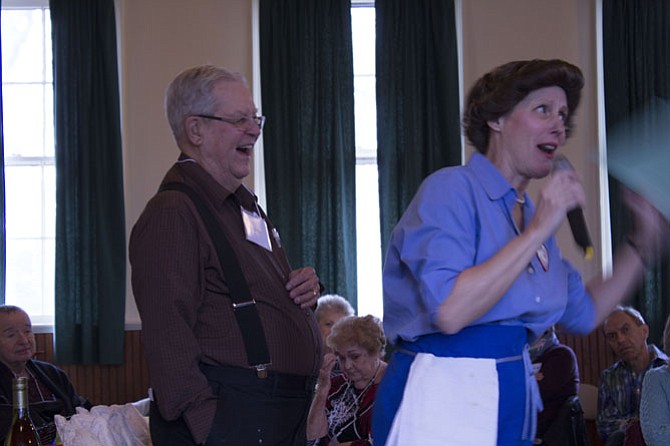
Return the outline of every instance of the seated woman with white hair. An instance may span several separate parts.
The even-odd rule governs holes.
[[[342,317],[354,315],[354,310],[350,303],[342,296],[335,294],[328,294],[320,297],[317,302],[317,307],[315,311],[315,316],[319,325],[323,337],[324,345],[333,325]]]
[[[320,297],[317,302],[317,307],[315,311],[315,316],[321,332],[324,348],[324,353],[328,353],[332,351],[327,345],[326,341],[331,331],[333,325],[339,320],[344,317],[354,315],[354,309],[348,301],[342,296],[335,294],[328,294]],[[331,379],[342,374],[338,364],[336,361],[331,371]]]

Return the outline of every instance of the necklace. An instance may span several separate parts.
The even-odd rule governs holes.
[[[341,397],[332,402],[332,407],[328,415],[329,435],[331,439],[336,439],[350,426],[357,420],[357,415],[359,408],[359,403],[364,397],[375,381],[381,365],[380,361],[371,379],[363,389],[357,395],[353,382],[347,380],[346,388],[343,392]]]
[[[515,199],[515,200],[518,204],[523,205],[527,202],[526,201],[525,197],[518,197],[518,195]]]

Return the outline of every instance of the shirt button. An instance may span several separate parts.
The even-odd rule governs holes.
[[[530,274],[534,274],[535,270],[533,266],[529,266],[527,270],[528,273]]]
[[[535,298],[535,302],[538,303],[540,303],[541,299],[541,297],[540,296],[536,296]]]

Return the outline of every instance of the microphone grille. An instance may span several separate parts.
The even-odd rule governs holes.
[[[574,171],[574,168],[567,158],[563,155],[558,154],[554,158],[553,163],[552,172],[563,171]]]

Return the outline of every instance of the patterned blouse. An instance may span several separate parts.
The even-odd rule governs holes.
[[[311,445],[328,446],[332,439],[337,439],[338,443],[352,442],[352,446],[369,446],[373,444],[371,438],[371,424],[372,410],[378,385],[372,381],[363,390],[356,389],[353,383],[347,380],[343,374],[333,378],[326,404],[326,408],[328,423],[328,435],[311,443]]]

